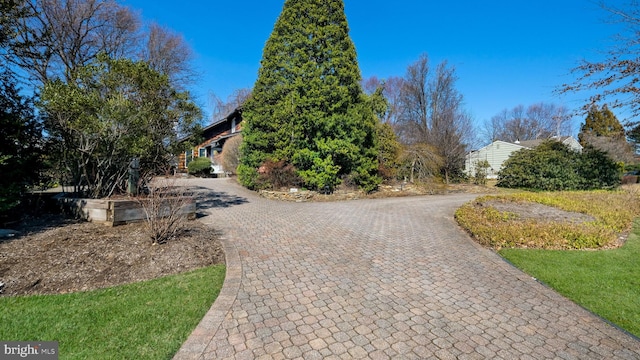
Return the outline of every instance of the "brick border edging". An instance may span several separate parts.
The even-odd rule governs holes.
[[[236,246],[226,236],[219,239],[225,253],[225,258],[226,268],[225,277],[221,291],[211,307],[197,326],[172,359],[176,360],[199,359],[204,359],[204,352],[212,340],[216,331],[221,325],[236,299],[240,287],[242,275],[242,264]]]

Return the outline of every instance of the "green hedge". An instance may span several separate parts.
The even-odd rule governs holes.
[[[608,157],[606,153],[591,147],[586,147],[582,153],[574,151],[567,146],[557,141],[546,141],[534,149],[523,149],[516,152],[507,160],[499,173],[497,187],[518,188],[547,191],[576,190],[585,190],[609,188],[619,185],[620,181],[620,170],[617,164]]]
[[[188,173],[195,176],[208,176],[211,171],[211,160],[207,158],[203,157],[198,157],[191,161],[188,165]]]

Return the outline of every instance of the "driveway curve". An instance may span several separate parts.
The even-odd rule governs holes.
[[[199,205],[205,216],[200,220],[222,231],[227,260],[227,277],[220,296],[177,354],[174,359],[424,359],[428,358],[445,359],[640,359],[640,341],[614,327],[511,266],[494,253],[477,245],[454,223],[453,214],[456,208],[475,196],[466,194],[321,203],[289,203],[263,199],[227,179],[183,180],[203,195]]]

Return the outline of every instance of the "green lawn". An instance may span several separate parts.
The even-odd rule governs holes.
[[[164,359],[171,358],[202,318],[217,297],[224,281],[225,266],[218,265],[164,278],[89,292],[60,295],[14,297],[0,298],[0,339],[7,341],[59,341],[60,359]]]
[[[522,270],[545,283],[572,300],[635,335],[640,337],[640,222],[636,222],[626,244],[621,248],[613,250],[588,251],[562,250],[504,249],[498,252]]]

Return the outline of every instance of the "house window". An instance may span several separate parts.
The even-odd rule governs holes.
[[[231,133],[235,133],[236,131],[236,122],[235,117],[233,120],[232,118],[231,127]]]
[[[199,151],[199,157],[206,157],[206,148],[200,148]]]
[[[193,150],[191,149],[192,150],[187,150],[185,153],[185,167],[188,167],[188,165],[193,159]]]

